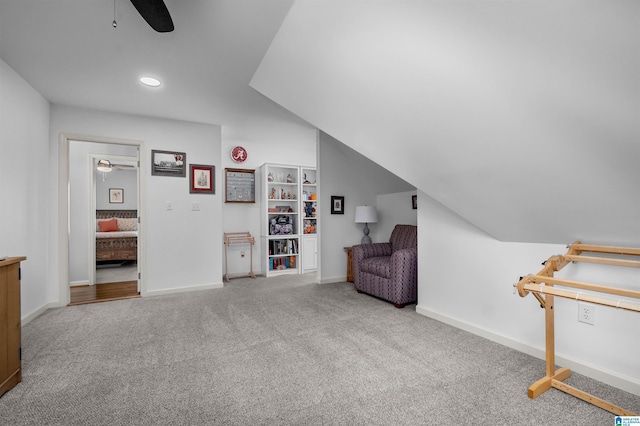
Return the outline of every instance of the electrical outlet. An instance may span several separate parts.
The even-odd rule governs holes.
[[[578,302],[578,321],[586,324],[595,325],[595,305],[587,303],[582,302]]]
[[[166,201],[166,210],[172,210],[173,208],[173,203],[170,201]]]
[[[200,211],[200,203],[195,202],[193,203],[192,204],[192,211]]]

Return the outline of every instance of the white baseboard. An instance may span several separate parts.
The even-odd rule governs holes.
[[[148,291],[141,297],[148,296],[166,295],[176,293],[222,288],[224,283],[215,283],[211,284],[200,285],[182,288],[174,288],[155,291]],[[50,302],[38,308],[21,318],[21,326],[24,326],[51,308],[56,308],[65,306],[58,302]]]
[[[25,316],[21,318],[21,326],[24,326],[48,310],[48,309],[57,307],[61,306],[57,303],[48,303],[38,308]]]
[[[185,287],[172,288],[160,290],[148,290],[143,293],[141,293],[141,297],[157,296],[164,295],[186,292],[206,290],[223,288],[223,283],[222,282],[218,283],[206,284]]]
[[[86,286],[90,284],[88,280],[85,280],[81,281],[74,281],[70,282],[70,287],[82,286]]]
[[[325,284],[341,282],[346,282],[346,276],[342,276],[344,277],[337,277],[325,278],[321,279],[320,284]]]
[[[519,351],[540,359],[545,360],[545,349],[533,346],[527,343],[510,338],[479,327],[473,324],[450,317],[420,306],[416,306],[417,313],[471,333]],[[577,373],[633,394],[640,396],[640,381],[634,378],[627,376],[581,361],[568,357],[560,355],[556,353],[556,364],[569,368]]]

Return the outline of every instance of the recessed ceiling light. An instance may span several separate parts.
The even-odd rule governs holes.
[[[147,76],[139,78],[141,79],[139,80],[144,84],[151,87],[157,87],[161,84],[159,80],[155,78]]]

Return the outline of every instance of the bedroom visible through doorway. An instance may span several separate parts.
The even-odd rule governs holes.
[[[69,168],[69,207],[68,214],[69,222],[68,300],[71,305],[140,297],[140,243],[140,195],[139,146],[134,144],[77,140],[71,138],[68,142]]]

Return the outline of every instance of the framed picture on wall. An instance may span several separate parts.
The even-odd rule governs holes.
[[[109,188],[109,203],[124,203],[124,190],[121,188]]]
[[[331,196],[331,214],[344,214],[344,196]]]
[[[186,153],[182,152],[151,150],[151,174],[157,176],[186,177]]]
[[[190,193],[215,194],[215,180],[214,176],[215,172],[215,166],[210,165],[190,164]]]
[[[255,203],[255,170],[251,169],[247,169],[225,168],[225,203]]]

